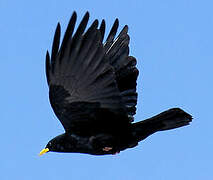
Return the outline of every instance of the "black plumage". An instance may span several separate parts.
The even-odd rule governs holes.
[[[46,61],[46,75],[49,88],[49,97],[52,108],[65,129],[65,133],[56,137],[49,142],[44,150],[40,154],[50,151],[61,152],[73,152],[86,153],[96,155],[113,154],[121,151],[125,149],[135,147],[139,141],[156,132],[188,125],[192,119],[190,115],[178,108],[171,109],[149,119],[136,123],[132,123],[136,112],[137,96],[136,87],[137,83],[138,71],[135,58],[129,55],[129,44],[128,25],[124,27],[116,38],[117,31],[119,24],[118,19],[116,19],[107,38],[105,43],[103,43],[105,32],[105,20],[102,21],[100,27],[98,25],[98,20],[95,20],[89,28],[85,31],[89,18],[89,14],[87,11],[74,34],[74,30],[77,16],[75,11],[71,18],[60,47],[60,24],[57,25],[53,42],[51,57],[47,50]]]

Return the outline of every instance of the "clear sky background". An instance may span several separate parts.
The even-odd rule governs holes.
[[[0,180],[44,180],[143,180],[213,180],[213,174],[213,121],[212,117],[213,105],[213,16],[212,10],[213,1],[209,0],[121,0],[110,0],[104,1],[92,0],[88,1],[78,0],[38,0],[34,1],[20,0],[0,0],[0,80],[1,84],[0,97],[1,124],[0,129]],[[41,157],[37,155],[50,139],[63,132],[63,128],[51,109],[48,98],[48,89],[46,81],[44,67],[46,50],[51,48],[54,33],[58,20],[62,25],[63,34],[69,19],[75,9],[77,12],[79,21],[87,10],[91,13],[90,23],[96,18],[100,20],[104,18],[107,23],[107,32],[117,16],[120,21],[120,30],[126,23],[129,27],[129,33],[131,38],[130,47],[130,54],[137,58],[140,75],[138,81],[138,91],[139,95],[137,109],[136,121],[142,120],[172,107],[180,107],[193,115],[194,119],[193,123],[189,126],[165,132],[156,133],[142,142],[135,148],[124,151],[117,155],[101,156],[94,156],[82,154],[71,154],[49,153]]]

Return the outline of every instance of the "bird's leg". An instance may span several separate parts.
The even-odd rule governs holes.
[[[102,150],[107,152],[113,149],[111,148],[113,147],[104,147]]]
[[[94,147],[101,150],[105,152],[108,152],[112,150],[113,148],[113,142],[114,140],[112,135],[106,134],[99,134],[95,136],[91,136],[89,140],[90,140],[90,141],[93,146]]]

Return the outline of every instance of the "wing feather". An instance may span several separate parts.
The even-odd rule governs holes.
[[[138,75],[138,70],[136,67],[136,59],[133,57],[129,56],[129,43],[130,39],[128,33],[128,25],[124,26],[124,27],[116,38],[115,39],[116,32],[117,34],[118,25],[119,23],[117,19],[116,20],[113,25],[104,45],[106,52],[107,59],[108,59],[110,64],[114,69],[115,74],[116,78],[116,82],[119,90],[121,94],[121,97],[126,109],[126,111],[128,114],[130,119],[133,120],[133,116],[136,112],[137,96],[136,87],[137,83],[136,83]],[[105,26],[106,25],[102,25],[100,28],[101,31],[102,39],[104,38]]]
[[[48,51],[46,57],[46,71],[47,81],[50,88],[49,96],[51,104],[55,113],[64,127],[66,131],[74,130],[77,126],[78,131],[85,126],[90,125],[89,127],[97,126],[97,122],[96,115],[101,109],[105,109],[116,114],[121,113],[121,117],[125,115],[124,109],[125,109],[121,95],[117,85],[115,72],[107,56],[107,47],[111,48],[112,43],[117,44],[114,41],[118,26],[118,21],[117,18],[110,32],[105,45],[102,44],[103,38],[105,31],[105,21],[101,21],[101,26],[98,30],[98,20],[94,21],[87,31],[85,30],[89,20],[89,12],[85,14],[76,31],[73,36],[77,16],[75,12],[74,12],[70,20],[60,48],[60,24],[58,24],[55,32],[52,49],[51,58],[50,57]],[[125,39],[118,39],[120,43],[124,43]],[[115,50],[118,51],[119,45],[115,45]],[[108,118],[108,120],[111,124],[110,120],[115,118]],[[101,121],[104,125],[104,120]]]
[[[67,49],[68,43],[70,43],[71,39],[74,29],[76,22],[77,16],[76,12],[74,12],[71,17],[66,30],[61,46],[59,54],[60,57],[64,57],[63,56],[66,50],[70,50],[69,49],[68,47]]]
[[[61,32],[60,24],[58,23],[55,33],[53,42],[51,56],[52,70],[54,72],[56,58],[58,51],[60,40],[60,30]]]

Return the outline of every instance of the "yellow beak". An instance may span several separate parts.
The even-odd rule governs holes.
[[[50,150],[47,148],[43,149],[39,154],[40,156],[48,152]]]

